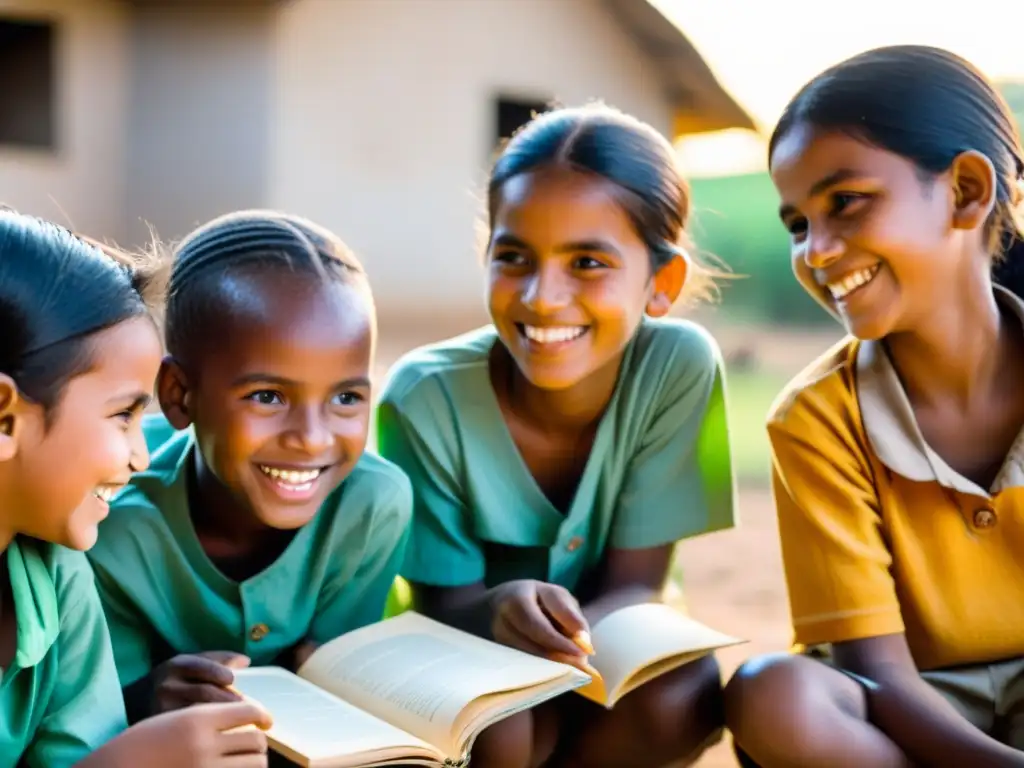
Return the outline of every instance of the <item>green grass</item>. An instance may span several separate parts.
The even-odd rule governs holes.
[[[769,371],[727,372],[726,383],[726,398],[731,436],[731,444],[734,466],[738,482],[745,485],[756,484],[764,485],[768,482],[769,468],[769,447],[765,426],[765,418],[773,401],[786,382],[787,376]]]

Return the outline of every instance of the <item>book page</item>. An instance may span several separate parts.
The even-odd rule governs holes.
[[[310,765],[329,762],[333,765],[362,764],[362,760],[350,762],[338,761],[339,757],[361,755],[383,757],[393,754],[410,758],[418,756],[432,758],[439,762],[443,759],[436,749],[420,739],[349,704],[284,669],[273,667],[258,667],[236,670],[234,687],[240,694],[261,704],[273,717],[273,726],[267,734],[270,743],[293,761]]]
[[[601,619],[592,629],[591,636],[595,654],[589,661],[603,676],[603,687],[599,680],[578,690],[581,695],[609,706],[631,689],[628,684],[635,675],[639,681],[645,681],[719,648],[744,642],[708,627],[661,603],[643,603],[619,609]]]
[[[343,635],[318,649],[300,670],[299,675],[361,708],[435,745],[453,759],[461,758],[456,725],[461,712],[476,700],[487,695],[535,686],[577,674],[571,667],[514,650],[443,625],[416,613],[407,611],[399,616]]]

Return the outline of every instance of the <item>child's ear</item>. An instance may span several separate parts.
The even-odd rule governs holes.
[[[686,281],[689,270],[687,254],[679,249],[669,262],[660,267],[656,272],[653,279],[653,290],[646,306],[646,313],[652,317],[662,317],[667,315],[678,298]]]
[[[954,205],[952,223],[954,228],[967,230],[976,229],[984,225],[995,206],[997,189],[996,172],[990,159],[983,154],[974,150],[964,151],[954,159],[950,169],[954,195]]]
[[[17,454],[21,425],[22,416],[20,412],[21,398],[17,386],[11,377],[0,373],[0,461],[9,461]]]
[[[191,396],[191,390],[188,378],[182,366],[172,357],[165,357],[162,362],[158,374],[156,386],[157,395],[163,414],[175,430],[185,430],[192,422],[192,416],[190,412]]]

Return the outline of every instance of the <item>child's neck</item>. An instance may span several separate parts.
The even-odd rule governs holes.
[[[295,535],[295,531],[284,531],[269,527],[256,519],[248,509],[241,506],[206,466],[197,450],[189,483],[189,507],[191,519],[200,543],[207,556],[225,575],[237,581],[244,581],[269,567],[281,554]]]
[[[577,384],[563,390],[545,390],[531,384],[521,373],[513,360],[508,358],[509,374],[506,378],[506,396],[509,406],[524,419],[531,423],[553,431],[583,431],[594,426],[603,416],[613,396],[617,382],[621,359],[617,359]]]
[[[886,344],[899,372],[904,386],[912,402],[955,401],[967,409],[970,404],[988,396],[1014,350],[1020,347],[1022,331],[1014,315],[1003,320],[990,283],[977,290],[959,292],[953,301],[938,302],[934,313],[917,332],[893,334],[886,339]]]

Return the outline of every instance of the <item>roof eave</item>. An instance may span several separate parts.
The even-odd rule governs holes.
[[[675,137],[729,129],[759,130],[755,121],[721,84],[705,61],[682,31],[655,6],[647,0],[601,0],[634,41],[640,50],[652,60],[661,76],[666,97],[674,108],[673,132]]]

